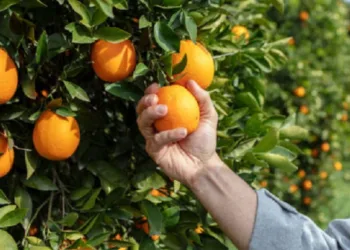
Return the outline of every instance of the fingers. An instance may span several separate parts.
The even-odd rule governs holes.
[[[183,128],[179,128],[171,130],[161,132],[155,135],[154,135],[150,150],[153,152],[155,152],[159,151],[165,146],[171,143],[177,142],[183,139],[187,136],[187,129]]]
[[[147,139],[151,138],[154,134],[153,124],[157,119],[161,118],[166,115],[168,111],[167,106],[163,105],[157,105],[155,106],[151,106],[145,109],[138,118],[137,121],[140,130],[143,136]]]
[[[209,93],[200,87],[195,81],[191,80],[189,80],[186,86],[188,90],[192,93],[197,100],[200,106],[201,114],[202,117],[207,118],[217,119],[217,114],[211,99]]]
[[[143,110],[151,106],[153,106],[157,104],[158,102],[158,96],[155,94],[149,94],[144,96],[143,96],[140,101],[139,101],[137,106],[136,109],[137,114],[141,114]]]
[[[159,84],[155,83],[151,84],[145,91],[146,96],[147,95],[149,94],[153,94],[157,93],[160,87]]]

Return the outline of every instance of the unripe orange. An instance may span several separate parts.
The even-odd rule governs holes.
[[[58,161],[67,159],[73,155],[77,148],[80,142],[80,131],[79,126],[77,122],[74,117],[63,117],[58,115],[50,110],[44,111],[36,122],[33,133],[33,142],[36,149],[39,154],[46,159],[54,161]]]
[[[12,168],[14,162],[15,156],[14,150],[12,147],[10,150],[8,142],[8,138],[4,137],[6,136],[0,132],[0,178],[3,177],[9,173]]]
[[[199,124],[200,116],[200,111],[198,103],[194,96],[184,87],[179,85],[173,85],[160,88],[157,94],[159,99],[158,104],[162,104],[167,106],[168,110],[167,115],[157,120],[154,124],[157,130],[160,131],[170,130],[178,128],[186,128],[188,134],[194,132],[197,128]]]
[[[136,64],[136,52],[133,43],[129,40],[117,43],[113,43],[102,40],[99,40],[93,45],[91,55],[92,65],[95,72],[99,78],[107,82],[114,82],[123,80],[132,74],[135,68]]]
[[[210,53],[204,46],[197,42],[196,44],[189,40],[182,40],[180,44],[180,52],[172,54],[172,63],[173,67],[181,62],[186,54],[187,60],[187,64],[183,71],[178,74],[173,76],[175,80],[175,84],[185,86],[189,80],[193,80],[197,82],[199,86],[205,89],[210,86],[213,80],[215,71],[214,62],[212,55]]]
[[[7,52],[2,48],[0,48],[0,105],[3,104],[7,103],[14,95],[17,89],[18,83],[18,72],[16,66],[14,62]]]

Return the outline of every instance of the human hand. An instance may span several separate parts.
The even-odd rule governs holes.
[[[145,92],[145,96],[138,102],[137,111],[139,115],[137,122],[140,130],[146,141],[146,151],[170,178],[178,180],[186,185],[190,185],[193,179],[200,170],[210,165],[211,162],[218,160],[216,152],[216,135],[218,116],[211,100],[208,92],[204,90],[194,81],[189,81],[185,87],[191,92],[198,102],[200,109],[200,120],[198,129],[188,136],[186,128],[178,128],[173,130],[165,131],[157,133],[152,125],[157,119],[161,118],[167,114],[167,107],[164,105],[158,105],[158,98],[156,94],[160,87],[156,84],[152,84]]]

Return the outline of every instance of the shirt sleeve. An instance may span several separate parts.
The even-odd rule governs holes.
[[[254,228],[249,250],[337,250],[346,250],[350,249],[350,219],[344,220],[336,220],[330,223],[326,231],[322,230],[312,221],[307,217],[297,212],[297,210],[286,203],[280,200],[263,188],[262,190],[257,191],[258,201],[258,205]]]

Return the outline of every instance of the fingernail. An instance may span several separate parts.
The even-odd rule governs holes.
[[[167,111],[167,106],[163,105],[158,105],[156,108],[157,113],[161,115],[165,114]]]
[[[147,96],[145,101],[146,103],[146,105],[152,105],[154,98],[154,96],[152,95],[148,96]]]
[[[187,135],[187,129],[183,128],[184,129],[180,129],[179,132],[178,130],[179,136],[184,137]]]

